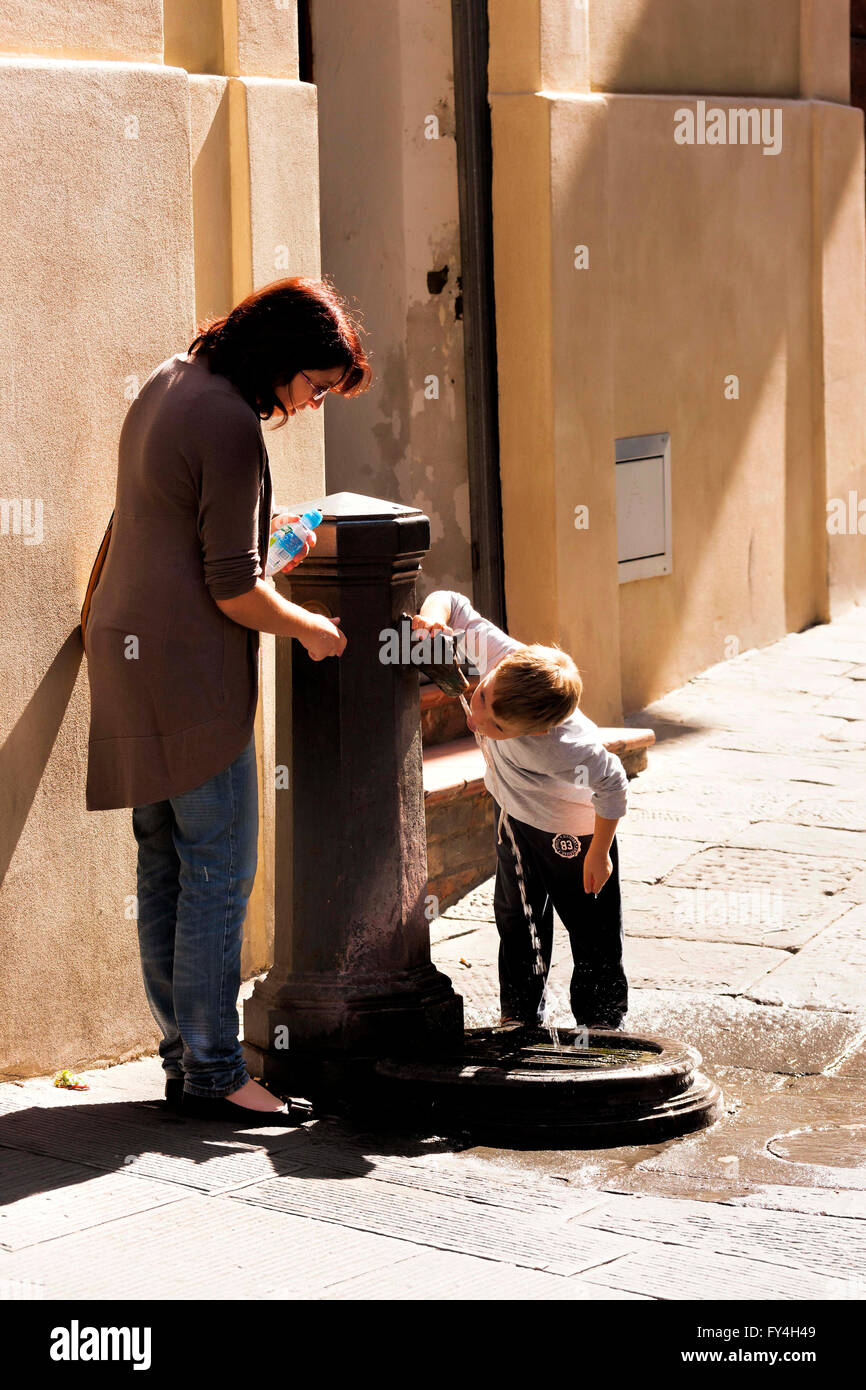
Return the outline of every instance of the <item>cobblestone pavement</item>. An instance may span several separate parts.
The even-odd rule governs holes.
[[[866,617],[859,612],[715,666],[630,719],[657,731],[647,770],[630,784],[630,810],[619,831],[631,1005],[625,1029],[673,1035],[696,1046],[725,1094],[725,1116],[709,1130],[665,1143],[600,1150],[514,1151],[360,1132],[343,1121],[323,1119],[292,1130],[239,1131],[170,1117],[147,1105],[162,1094],[162,1070],[154,1057],[87,1073],[88,1093],[60,1092],[47,1077],[0,1085],[0,1293],[15,1298],[516,1299],[856,1299],[866,1290]],[[463,996],[470,1026],[498,1018],[492,879],[434,922],[433,958]],[[563,1025],[569,970],[567,937],[557,925],[552,985]]]

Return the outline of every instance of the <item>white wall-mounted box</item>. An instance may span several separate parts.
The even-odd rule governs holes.
[[[670,433],[621,438],[615,441],[618,567],[619,581],[624,582],[669,574],[672,569],[670,460]]]

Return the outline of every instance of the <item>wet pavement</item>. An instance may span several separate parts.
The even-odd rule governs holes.
[[[725,1116],[710,1129],[659,1144],[590,1150],[497,1149],[435,1138],[366,1133],[333,1118],[296,1128],[244,1131],[171,1117],[161,1110],[162,1072],[155,1056],[85,1073],[89,1092],[60,1092],[47,1077],[0,1086],[0,1291],[6,1297],[397,1299],[861,1299],[866,1291],[866,617],[857,613],[719,664],[629,719],[658,733],[647,770],[630,783],[630,811],[618,830],[631,999],[624,1031],[671,1036],[699,1048],[706,1074],[724,1091]],[[432,923],[432,957],[464,997],[468,1025],[488,1026],[499,1018],[491,879]],[[556,1021],[567,1027],[568,938],[557,922],[552,977]]]

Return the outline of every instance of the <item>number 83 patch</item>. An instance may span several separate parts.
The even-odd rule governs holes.
[[[579,839],[575,836],[565,833],[558,833],[552,837],[552,846],[555,853],[560,857],[568,859],[579,856],[581,847]]]

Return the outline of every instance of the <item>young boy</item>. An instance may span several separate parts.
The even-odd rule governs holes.
[[[623,938],[616,825],[627,809],[627,779],[621,761],[603,747],[597,726],[577,708],[582,691],[581,677],[571,657],[557,647],[520,644],[476,612],[462,593],[437,590],[426,598],[412,625],[430,630],[466,631],[465,647],[471,666],[481,677],[470,702],[470,729],[479,735],[488,765],[484,783],[494,799],[497,863],[493,908],[500,939],[499,962],[501,1025],[535,1024],[552,953],[554,908],[570,937],[573,962],[569,1001],[577,1026],[617,1029],[627,1012],[628,992],[623,966]],[[512,845],[502,823],[506,814],[522,859],[524,885],[542,949],[545,976],[533,973],[535,955],[522,902]]]

